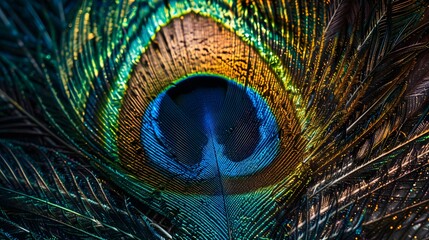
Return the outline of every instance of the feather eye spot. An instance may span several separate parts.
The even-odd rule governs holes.
[[[117,161],[129,176],[135,177],[148,189],[162,185],[169,191],[177,193],[217,195],[221,192],[222,186],[227,186],[223,194],[241,194],[279,184],[284,180],[288,181],[300,165],[306,140],[299,136],[300,128],[296,110],[283,83],[263,55],[234,33],[212,19],[193,14],[187,14],[180,18],[174,19],[157,32],[152,42],[139,58],[132,71],[120,103],[113,105],[112,109],[118,109],[117,124],[112,125],[116,135]],[[178,41],[167,41],[172,33]],[[231,53],[237,57],[230,58]]]
[[[150,104],[143,118],[141,134],[141,142],[149,158],[157,165],[183,177],[200,179],[214,178],[218,171],[222,175],[234,177],[249,175],[264,168],[275,158],[279,143],[278,128],[275,118],[265,101],[253,90],[221,77],[205,75],[197,75],[178,82],[165,90]]]

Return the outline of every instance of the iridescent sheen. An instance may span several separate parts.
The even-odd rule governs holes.
[[[421,0],[375,1],[314,0],[310,1],[196,0],[115,0],[60,0],[38,1],[0,1],[0,235],[10,239],[45,238],[72,239],[80,238],[141,239],[368,239],[429,238],[429,189],[428,173],[429,125],[429,2]]]

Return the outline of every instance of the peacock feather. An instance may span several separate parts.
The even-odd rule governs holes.
[[[138,0],[30,0],[2,0],[0,5],[0,236],[6,239],[360,239],[429,239],[429,3],[424,0],[327,0],[323,1],[175,0],[156,1]]]

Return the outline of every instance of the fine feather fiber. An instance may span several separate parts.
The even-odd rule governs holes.
[[[0,0],[0,239],[429,239],[429,2],[420,0],[235,1],[230,1],[64,0]]]

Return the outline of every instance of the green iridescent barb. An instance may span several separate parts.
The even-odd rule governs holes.
[[[0,235],[7,239],[49,238],[70,239],[262,239],[380,239],[427,238],[429,197],[428,164],[429,41],[428,2],[421,0],[339,1],[141,1],[137,0],[99,1],[44,0],[40,1],[0,1]]]

